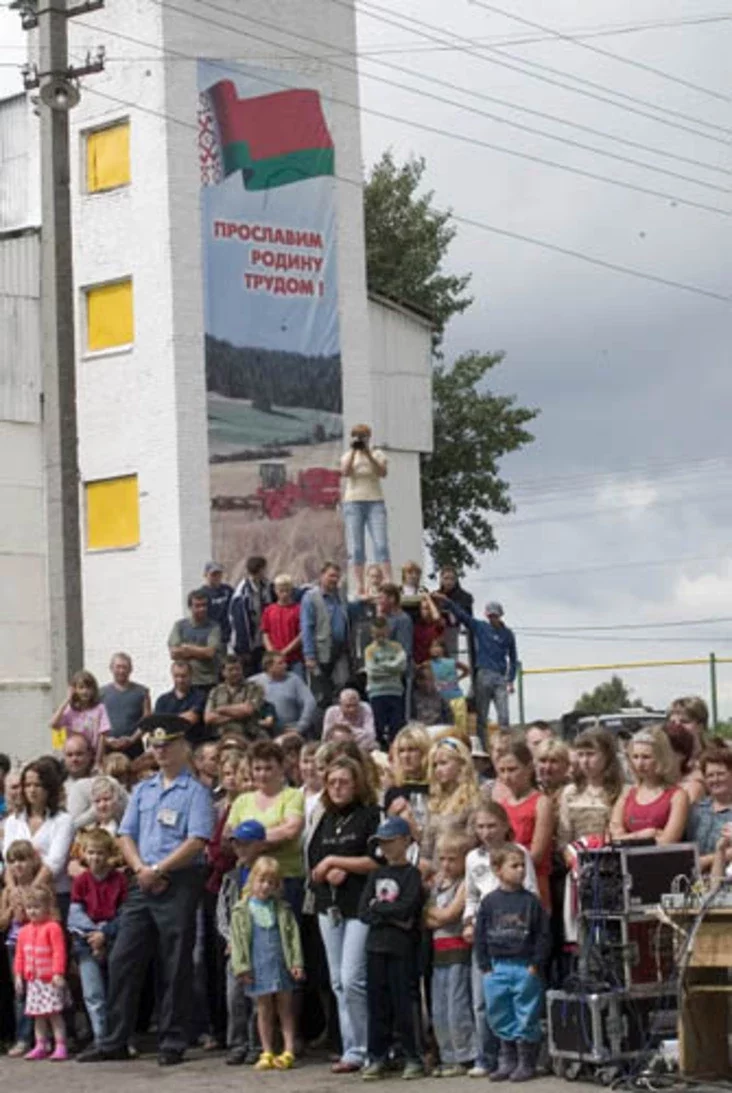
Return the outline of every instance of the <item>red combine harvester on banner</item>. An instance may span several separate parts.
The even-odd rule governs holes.
[[[286,519],[301,508],[322,509],[334,509],[340,501],[340,475],[338,471],[324,468],[310,468],[299,471],[295,477],[288,478],[285,464],[277,462],[259,464],[260,484],[255,493],[248,496],[215,496],[212,500],[212,508],[219,511],[238,510],[257,511],[259,516],[274,520]]]

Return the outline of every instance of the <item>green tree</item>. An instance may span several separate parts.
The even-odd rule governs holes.
[[[508,483],[498,474],[498,460],[534,438],[524,427],[535,415],[535,411],[515,406],[515,398],[495,396],[482,385],[487,373],[502,362],[503,354],[469,353],[458,358],[451,368],[437,361],[433,373],[434,452],[421,458],[422,511],[427,545],[435,565],[454,564],[461,570],[475,564],[480,554],[497,548],[490,513],[508,513],[512,509]]]
[[[443,261],[457,230],[451,222],[451,213],[433,208],[433,192],[418,194],[426,167],[424,159],[412,157],[402,166],[397,166],[391,151],[387,151],[372,169],[365,185],[364,200],[367,276],[369,290],[427,313],[435,325],[435,349],[440,345],[445,326],[451,317],[465,311],[473,301],[466,291],[471,276],[447,275],[442,268]]]
[[[473,301],[466,291],[471,277],[447,274],[442,266],[457,231],[450,212],[434,208],[432,191],[420,193],[425,167],[424,159],[411,158],[399,167],[388,150],[369,173],[364,192],[367,275],[369,289],[428,314],[435,325],[433,391],[434,451],[421,459],[422,508],[426,540],[435,566],[450,563],[460,571],[476,564],[482,553],[497,549],[490,513],[508,513],[512,507],[508,483],[497,473],[500,458],[534,440],[525,427],[539,412],[516,405],[515,397],[493,395],[485,383],[488,372],[503,361],[503,353],[473,352],[461,356],[450,366],[443,361],[440,348],[445,327],[450,318],[465,311]]]
[[[623,681],[620,676],[613,675],[610,681],[600,684],[591,691],[583,694],[576,703],[574,709],[577,712],[589,715],[611,714],[628,707],[643,708],[643,702],[638,698],[634,698],[632,692]]]

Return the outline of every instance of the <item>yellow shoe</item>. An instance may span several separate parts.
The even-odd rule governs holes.
[[[273,1059],[272,1065],[274,1069],[281,1070],[287,1070],[293,1067],[295,1059],[293,1054],[289,1051],[285,1051]]]
[[[259,1071],[271,1070],[275,1068],[275,1058],[273,1053],[262,1051],[258,1060],[254,1065],[253,1069]]]

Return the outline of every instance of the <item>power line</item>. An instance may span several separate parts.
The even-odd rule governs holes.
[[[544,632],[549,630],[569,633],[591,631],[618,631],[673,628],[704,625],[720,623],[732,623],[732,616],[719,616],[701,619],[680,620],[652,623],[624,623],[597,625],[584,625],[570,626],[546,624],[536,624],[529,627],[522,627],[523,632],[528,633],[535,629]]]
[[[476,47],[472,41],[447,31],[455,41],[461,43],[461,51],[485,61],[540,81],[649,119],[660,124],[721,144],[728,148],[730,140],[658,116],[664,114],[716,130],[732,137],[732,130],[615,89],[509,52],[504,48],[499,49],[488,45]],[[444,29],[411,16],[409,21],[412,25],[397,21],[394,17],[401,18],[392,10],[368,1],[368,8],[363,6],[367,0],[361,0],[360,12],[376,21],[418,34],[426,39],[444,44],[446,40],[413,28],[417,26],[442,34]],[[626,101],[620,102],[598,95],[595,91],[601,91]],[[578,87],[556,80],[557,76],[569,79],[582,86]],[[350,7],[350,0],[328,0],[333,3]],[[638,109],[638,105],[628,107],[627,102],[650,108],[654,113]],[[506,57],[511,58],[519,64],[508,64]],[[584,86],[594,88],[592,92],[584,90]],[[387,14],[377,16],[374,11]],[[550,76],[538,74],[548,72]],[[487,52],[496,56],[486,56]]]
[[[564,164],[531,153],[523,152],[464,134],[459,134],[432,125],[371,108],[363,107],[328,93],[325,97],[334,103],[389,121],[395,121],[417,130],[493,151],[526,161],[552,167],[575,175],[673,202],[727,217],[732,216],[732,211],[643,186]],[[269,40],[201,15],[191,12],[172,4],[167,0],[150,0],[157,6],[168,9],[227,31],[247,38],[275,44]],[[148,46],[152,44],[116,31],[108,31],[113,36]],[[175,50],[164,50],[194,61],[199,59]],[[276,86],[289,87],[289,84],[280,83],[268,77],[261,77]],[[297,50],[302,56],[310,57],[310,52]],[[211,60],[213,67],[224,67]],[[216,5],[208,4],[217,10]]]
[[[626,25],[609,25],[594,30],[587,28],[572,33],[579,40],[628,35],[660,29],[706,25],[732,21],[732,15],[727,14],[712,15],[641,23]],[[517,46],[536,44],[555,40],[555,34],[542,34],[540,35],[515,35],[474,39],[475,44],[485,44],[500,48],[502,45]],[[360,52],[358,56],[383,55],[390,53],[411,53],[430,52],[442,50],[449,51],[457,48],[449,45],[441,46],[411,46],[406,43],[384,44],[380,49],[370,50],[368,47]]]
[[[567,42],[579,48],[652,74],[658,77],[724,102],[732,103],[732,97],[689,81],[643,62],[617,54],[602,47],[594,45],[564,32],[507,11],[483,0],[467,0],[468,4],[502,16],[520,24],[550,34],[556,39]]]
[[[659,458],[648,460],[607,471],[565,475],[547,476],[536,476],[520,480],[512,485],[512,488],[530,488],[542,489],[554,482],[573,483],[601,479],[607,479],[614,481],[620,476],[636,475],[638,472],[655,471],[662,474],[665,469],[679,468],[679,472],[687,470],[691,474],[698,474],[706,467],[722,464],[721,469],[727,470],[728,461],[726,455],[708,456],[693,459],[675,459]]]
[[[681,155],[558,116],[475,90],[462,87],[457,84],[415,71],[408,67],[372,58],[372,63],[477,99],[493,103],[559,124],[662,157],[730,176],[732,171],[721,166]],[[504,124],[596,154],[618,159],[623,162],[726,193],[728,189],[650,164],[614,154],[606,150],[582,144],[545,131],[533,129],[512,121],[415,87],[380,77],[355,67],[343,65],[333,65],[350,73],[359,72],[362,77],[394,87],[484,116],[500,124]],[[210,4],[213,9],[263,27],[282,33],[277,25],[244,13],[232,13],[226,9]],[[287,30],[286,35],[330,49],[330,42]],[[348,56],[355,60],[362,56],[358,51],[342,51],[337,55]],[[119,58],[128,61],[141,58]],[[264,39],[269,45],[271,40]]]
[[[479,100],[494,103],[533,116],[661,157],[732,177],[732,170],[724,167],[618,135],[476,90],[462,87],[457,84],[398,65],[366,56],[365,59],[384,67]],[[714,185],[709,182],[627,157],[527,126],[416,87],[387,79],[354,67],[333,65],[346,71],[357,72],[363,78],[405,90],[420,97],[429,98],[515,128],[586,151],[611,158],[648,170],[727,194],[731,189]],[[153,57],[107,56],[106,60],[111,63],[128,63],[132,61],[160,61],[166,59],[158,55]],[[238,14],[239,18],[265,26],[275,26],[247,15]],[[356,51],[338,54],[357,59],[364,56]],[[305,40],[326,44],[302,35],[295,35]],[[230,57],[231,62],[239,62],[239,57]],[[321,59],[328,54],[319,54]],[[228,59],[219,57],[218,61]]]
[[[662,285],[687,291],[729,304],[732,302],[732,297],[684,283],[668,279],[655,275],[640,272],[624,265],[587,256],[581,252],[516,232],[479,222],[470,218],[452,214],[452,219],[457,223],[463,224],[498,235],[520,241],[610,270],[657,283]]]
[[[602,24],[594,28],[586,27],[572,31],[573,37],[580,39],[592,39],[606,37],[624,36],[661,29],[672,29],[681,27],[710,25],[732,21],[732,14],[721,13],[704,16],[642,22],[627,25],[615,24]],[[379,56],[459,51],[461,47],[446,43],[442,45],[417,44],[401,41],[363,48],[356,51],[334,49],[333,54],[321,55],[321,59],[328,59],[332,56],[353,56],[361,60]],[[527,35],[516,34],[474,39],[476,45],[487,44],[495,47],[532,45],[555,40],[555,34],[543,34]],[[17,51],[17,47],[0,44],[0,51]],[[0,9],[9,7],[9,3],[0,3]],[[154,60],[159,58],[135,58],[142,60]]]
[[[598,267],[635,278],[688,292],[697,295],[726,303],[732,302],[732,298],[694,285],[675,281],[605,260],[533,237],[514,232],[468,218],[452,214],[452,219],[456,222],[484,231],[505,236],[557,253],[567,256]],[[171,115],[89,87],[86,92],[130,109],[161,118],[198,133],[198,126]],[[337,180],[362,189],[362,180],[356,180],[335,174]],[[281,87],[289,88],[290,84],[282,84],[267,77],[265,81]],[[224,66],[220,66],[225,71],[229,70]]]
[[[681,638],[633,636],[583,635],[581,639],[584,645],[589,642],[632,643],[657,644],[672,644],[676,646],[683,644],[702,644],[708,647],[710,643],[721,644],[728,644],[732,642],[732,634],[728,635],[709,635],[705,637],[687,636]],[[529,633],[518,627],[514,627],[518,635],[533,640],[578,640],[578,636],[564,633],[556,633],[548,631]]]
[[[548,517],[531,517],[512,521],[508,515],[510,522],[500,527],[501,532],[522,526],[572,522],[600,517],[608,513],[633,511],[633,505],[628,503],[619,505],[600,506],[588,512],[571,512]],[[643,509],[650,508],[677,507],[685,502],[684,498],[650,500],[642,506]],[[722,498],[729,498],[729,492],[725,490],[724,494],[715,493],[693,498],[694,502],[718,501]]]
[[[632,488],[637,485],[641,486],[651,482],[654,488],[663,488],[666,493],[670,489],[682,491],[689,487],[694,487],[701,471],[695,471],[690,469],[688,473],[683,471],[672,473],[653,479],[629,479],[626,485],[616,477],[579,482],[574,486],[559,479],[543,488],[536,487],[533,489],[517,487],[511,482],[511,495],[520,504],[555,504],[557,497],[579,498],[583,495],[595,496],[603,490],[610,490],[614,487],[623,488]],[[720,476],[714,475],[714,485],[728,484],[731,470],[719,468]],[[709,483],[706,477],[705,485]]]
[[[433,125],[370,108],[361,106],[362,111],[385,120],[395,121],[413,128],[531,162],[538,163],[597,181],[643,193],[647,196],[652,196],[686,205],[727,217],[732,215],[732,211],[677,196],[672,194],[568,165],[531,153],[524,152],[478,138],[456,133]],[[168,0],[151,0],[158,6],[250,39],[262,41],[270,45],[279,45],[271,40],[237,28],[229,23],[224,23],[177,6]],[[500,122],[506,121],[472,107],[428,93],[423,93],[430,97],[473,113],[482,114]],[[407,90],[416,91],[407,85],[380,77],[371,77],[390,85]],[[549,135],[515,122],[505,123],[543,137]],[[357,105],[330,95],[330,101],[359,110]],[[230,12],[207,0],[205,9],[223,12],[230,16]],[[312,54],[307,50],[292,50],[298,54],[310,58]],[[351,74],[356,71],[349,66],[335,65]],[[311,38],[306,39],[301,35],[295,36],[322,45],[327,44]],[[263,22],[246,16],[241,16],[248,22]],[[565,143],[579,145],[564,138],[556,138]],[[700,183],[708,187],[719,190],[714,184]],[[600,151],[615,158],[624,158]],[[594,152],[599,150],[590,148]]]
[[[618,570],[628,570],[672,566],[691,563],[712,562],[729,560],[730,554],[719,554],[711,556],[685,556],[673,558],[641,560],[617,563],[611,563],[519,574],[499,574],[493,575],[489,578],[477,578],[471,582],[477,584],[489,584],[494,586],[501,582],[519,581],[588,574]]]

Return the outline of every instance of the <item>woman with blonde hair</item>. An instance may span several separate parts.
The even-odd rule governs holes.
[[[447,736],[438,740],[432,747],[429,754],[427,772],[429,787],[429,819],[422,843],[422,859],[429,866],[435,867],[436,842],[439,836],[452,828],[464,828],[479,799],[479,787],[470,749],[456,737]]]
[[[542,741],[534,752],[534,763],[536,778],[539,787],[552,801],[554,807],[558,809],[559,802],[562,792],[568,783],[571,762],[569,749],[566,743],[552,736]]]
[[[384,810],[391,815],[402,815],[410,825],[415,842],[420,843],[429,815],[428,803],[429,785],[427,776],[428,758],[432,743],[426,729],[419,722],[410,722],[399,732],[392,745],[391,753],[394,784],[386,792],[384,798]]]
[[[420,722],[412,721],[399,731],[394,740],[391,750],[395,789],[410,784],[428,785],[428,760],[432,741],[424,726]]]
[[[611,836],[616,840],[630,841],[653,838],[660,846],[679,842],[685,829],[689,807],[689,799],[684,789],[677,785],[678,767],[670,742],[663,730],[652,727],[636,732],[631,740],[628,753],[630,764],[636,783],[626,789],[614,805],[610,825]]]

